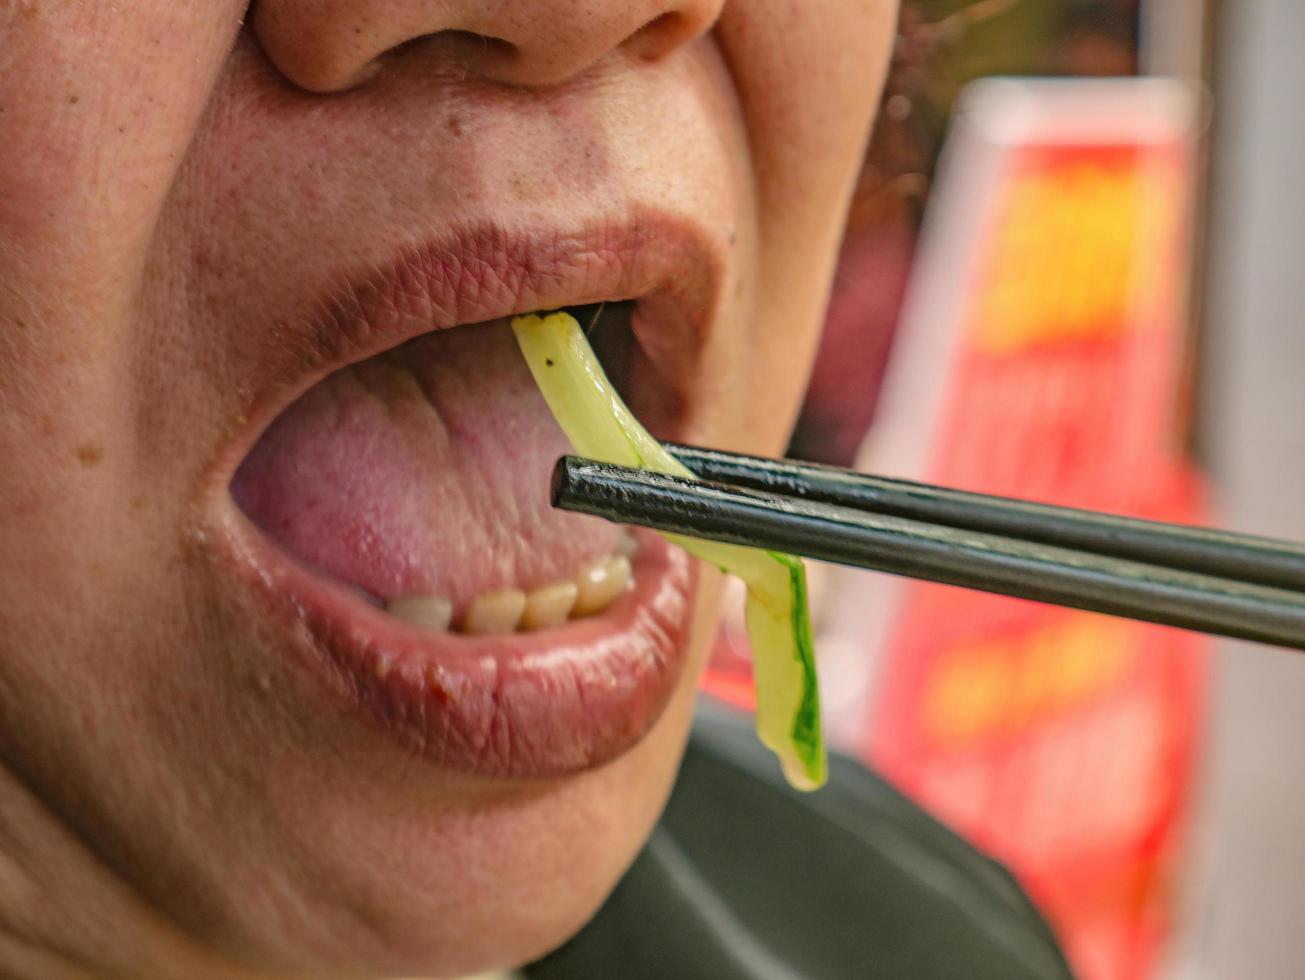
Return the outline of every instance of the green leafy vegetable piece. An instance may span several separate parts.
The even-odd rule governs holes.
[[[791,555],[667,534],[673,543],[743,580],[747,586],[745,618],[753,655],[757,699],[756,728],[761,741],[778,756],[787,780],[798,789],[811,790],[822,785],[826,777],[826,762],[820,718],[819,696],[804,564]],[[566,313],[517,317],[511,322],[517,341],[547,404],[578,454],[604,462],[650,470],[689,479],[697,478],[640,426],[607,379],[576,320]]]

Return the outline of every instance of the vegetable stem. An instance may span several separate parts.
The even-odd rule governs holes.
[[[753,655],[757,702],[756,725],[759,739],[777,755],[789,784],[804,791],[818,788],[826,780],[826,760],[821,727],[818,682],[808,603],[805,568],[801,560],[791,555],[669,534],[664,537],[690,553],[743,580],[747,586],[745,620]],[[603,462],[650,470],[689,479],[697,478],[642,427],[612,387],[574,317],[563,312],[517,317],[511,322],[519,345],[545,401],[578,454]]]

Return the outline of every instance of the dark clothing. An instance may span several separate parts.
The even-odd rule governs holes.
[[[712,712],[698,720],[678,782],[663,819],[642,854],[592,923],[570,943],[525,971],[530,980],[839,980],[852,977],[902,980],[1061,980],[1072,976],[1050,930],[1011,876],[856,762],[833,757],[829,786],[811,795],[786,787],[773,757],[760,746],[746,721]]]

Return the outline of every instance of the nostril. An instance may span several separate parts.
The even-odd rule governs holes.
[[[446,29],[434,33],[412,38],[386,52],[386,59],[400,59],[413,52],[420,51],[425,57],[434,52],[439,60],[477,70],[509,63],[517,57],[518,49],[513,43],[495,36],[463,29]]]
[[[674,29],[675,23],[683,19],[682,15],[674,11],[667,11],[653,18],[641,27],[635,34],[654,34],[667,29]]]
[[[625,46],[640,57],[653,61],[667,54],[700,32],[700,27],[695,20],[678,11],[666,11],[647,22],[627,39]]]
[[[437,41],[452,47],[472,50],[482,55],[490,55],[498,57],[508,57],[514,55],[517,50],[516,46],[505,39],[482,33],[465,30],[450,29],[442,31],[432,36]]]

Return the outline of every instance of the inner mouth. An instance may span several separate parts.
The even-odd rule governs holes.
[[[637,546],[630,532],[597,519],[553,510],[547,493],[552,465],[570,447],[537,390],[506,319],[436,331],[335,372],[311,388],[275,420],[241,464],[230,486],[235,503],[268,538],[299,562],[418,628],[480,634],[557,629],[572,619],[597,615],[634,584]],[[635,339],[635,303],[623,302],[570,309],[589,334],[614,383],[654,432],[673,434],[680,407]]]

